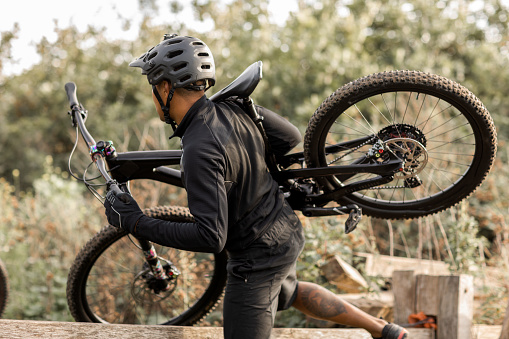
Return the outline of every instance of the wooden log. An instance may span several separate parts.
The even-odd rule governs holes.
[[[437,316],[439,312],[439,308],[440,294],[438,293],[439,289],[439,276],[421,275],[416,275],[415,286],[415,305],[413,313],[422,312],[427,315]]]
[[[392,283],[394,295],[394,322],[398,324],[404,324],[408,323],[408,316],[413,313],[415,313],[415,277],[413,269],[408,271],[394,271],[393,274]]]
[[[368,288],[368,284],[358,271],[338,256],[336,255],[328,259],[328,260],[325,264],[320,267],[322,273],[329,282],[337,286],[341,290],[348,293],[354,293],[359,292]]]
[[[365,312],[377,318],[382,318],[390,322],[394,322],[394,316],[393,312],[394,298],[392,291],[383,291],[385,292],[361,293],[355,293],[343,294],[339,295],[341,298]]]
[[[449,274],[449,265],[444,262],[440,261],[420,259],[400,257],[381,255],[376,255],[365,253],[355,253],[355,255],[362,259],[361,262],[364,262],[364,267],[363,274],[366,276],[376,276],[390,278],[395,270],[399,271],[412,270],[417,274],[438,275],[444,275]]]
[[[0,333],[2,338],[19,339],[31,338],[74,339],[109,339],[113,338],[132,339],[208,339],[223,338],[223,329],[219,327],[192,327],[158,326],[107,324],[60,322],[12,320],[0,319]],[[274,328],[270,339],[307,339],[311,338],[332,339],[348,339],[353,338],[372,339],[367,331],[360,329],[321,329],[287,328]],[[435,339],[434,332],[429,329],[409,329],[410,339]]]
[[[470,339],[473,314],[473,308],[474,290],[473,277],[468,275],[456,275],[454,276],[440,276],[438,284],[439,302],[439,308],[437,318],[438,329],[437,334],[437,339]]]
[[[477,324],[473,325],[471,330],[472,334],[472,338],[479,339],[499,339],[499,337],[501,330],[502,326],[500,325],[488,325]]]

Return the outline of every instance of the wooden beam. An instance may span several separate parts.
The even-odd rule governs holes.
[[[360,273],[337,255],[328,258],[326,263],[320,267],[321,272],[329,282],[337,286],[338,289],[348,293],[353,293],[360,292],[368,288],[368,284]]]
[[[0,319],[0,329],[1,337],[13,339],[35,338],[44,339],[48,338],[69,339],[109,339],[113,338],[132,339],[208,339],[223,338],[223,329],[219,327],[187,327],[165,326],[125,325],[61,322],[12,320]],[[270,339],[307,339],[311,338],[332,339],[348,339],[352,338],[365,339],[372,339],[367,331],[360,329],[316,329],[294,328],[274,328]],[[411,339],[435,339],[433,331],[427,329],[409,329]]]
[[[400,257],[381,255],[375,255],[367,253],[356,252],[355,255],[363,259],[364,263],[364,269],[363,274],[366,276],[377,276],[390,278],[395,270],[401,271],[408,270],[413,270],[416,274],[439,275],[444,275],[449,274],[449,265],[444,262],[440,261],[420,259]]]
[[[474,285],[472,276],[463,274],[452,276],[440,276],[438,281],[439,307],[437,318],[438,329],[437,334],[437,339],[472,339],[471,332],[473,313]]]
[[[406,271],[393,271],[392,286],[394,294],[394,322],[398,324],[404,324],[408,323],[408,316],[413,313],[415,313],[415,276],[413,270]]]
[[[421,312],[429,316],[437,316],[439,312],[439,308],[440,294],[438,293],[439,289],[439,276],[421,275],[416,275],[415,292],[415,302],[414,313]]]
[[[338,295],[339,297],[367,313],[377,318],[383,318],[387,321],[394,322],[393,305],[394,307],[394,296],[392,291],[381,291],[383,292],[361,293],[356,293],[342,294]]]

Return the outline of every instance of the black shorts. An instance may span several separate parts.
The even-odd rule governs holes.
[[[296,215],[287,207],[283,216],[259,239],[246,251],[234,253],[229,252],[228,271],[228,279],[225,295],[223,313],[225,338],[269,338],[274,322],[276,311],[288,309],[295,299],[297,290],[296,261],[304,245],[304,239],[302,226]]]

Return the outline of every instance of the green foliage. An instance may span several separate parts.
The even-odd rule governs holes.
[[[445,224],[444,226],[447,231],[447,236],[454,260],[454,262],[449,262],[454,273],[472,273],[472,269],[480,266],[483,258],[479,255],[480,249],[487,246],[487,242],[486,238],[481,238],[477,237],[479,230],[479,226],[475,218],[467,213],[468,203],[462,202],[458,211],[453,208],[450,214],[450,219],[445,219]],[[450,259],[445,261],[451,261]]]
[[[65,114],[68,106],[63,87],[67,81],[76,81],[80,100],[90,112],[89,126],[100,139],[121,140],[126,132],[139,128],[139,122],[156,118],[148,85],[137,69],[128,68],[127,63],[158,42],[165,32],[177,31],[181,34],[197,35],[208,43],[215,55],[218,83],[211,93],[226,85],[251,63],[261,59],[264,63],[264,79],[253,96],[257,102],[286,116],[304,132],[310,116],[323,99],[341,85],[369,73],[392,69],[417,69],[437,73],[461,82],[478,95],[492,112],[503,137],[508,123],[508,98],[498,89],[508,87],[507,50],[503,43],[507,30],[508,9],[495,0],[485,1],[485,7],[477,8],[476,1],[436,1],[431,7],[429,1],[374,0],[341,2],[332,0],[299,2],[299,10],[291,14],[284,27],[271,23],[267,0],[248,0],[220,4],[214,1],[194,1],[197,19],[213,21],[214,29],[207,33],[196,33],[188,22],[157,26],[150,21],[151,14],[159,10],[153,1],[140,1],[140,7],[146,18],[141,25],[138,38],[133,41],[105,39],[105,29],[91,27],[82,33],[73,26],[64,28],[54,27],[58,37],[54,43],[44,39],[37,44],[41,61],[23,74],[11,77],[0,76],[0,139],[3,160],[0,164],[0,176],[12,180],[12,171],[17,168],[21,174],[19,179],[22,189],[30,189],[34,179],[41,175],[45,156],[51,154],[57,167],[64,168],[71,145],[69,122]],[[10,41],[17,38],[17,27],[10,32],[2,32],[2,48],[0,52],[0,63],[10,61]],[[181,7],[171,0],[169,22],[180,22],[170,18],[180,16]],[[140,141],[130,140],[122,145],[123,149],[137,149]]]
[[[68,311],[65,291],[68,270],[79,249],[92,234],[98,231],[103,222],[102,214],[97,208],[101,204],[90,204],[83,195],[84,188],[75,181],[70,181],[67,176],[51,166],[51,157],[46,162],[46,171],[40,179],[36,180],[33,194],[23,194],[7,183],[4,179],[0,179],[0,203],[2,210],[0,217],[0,257],[6,266],[11,284],[10,299],[4,317],[14,319],[30,319],[71,321],[72,319]]]

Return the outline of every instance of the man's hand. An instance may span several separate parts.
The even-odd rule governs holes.
[[[134,233],[135,227],[140,218],[144,215],[143,213],[134,199],[130,194],[124,193],[117,195],[112,191],[109,191],[104,202],[105,212],[108,221],[112,226],[119,227],[130,233]]]

